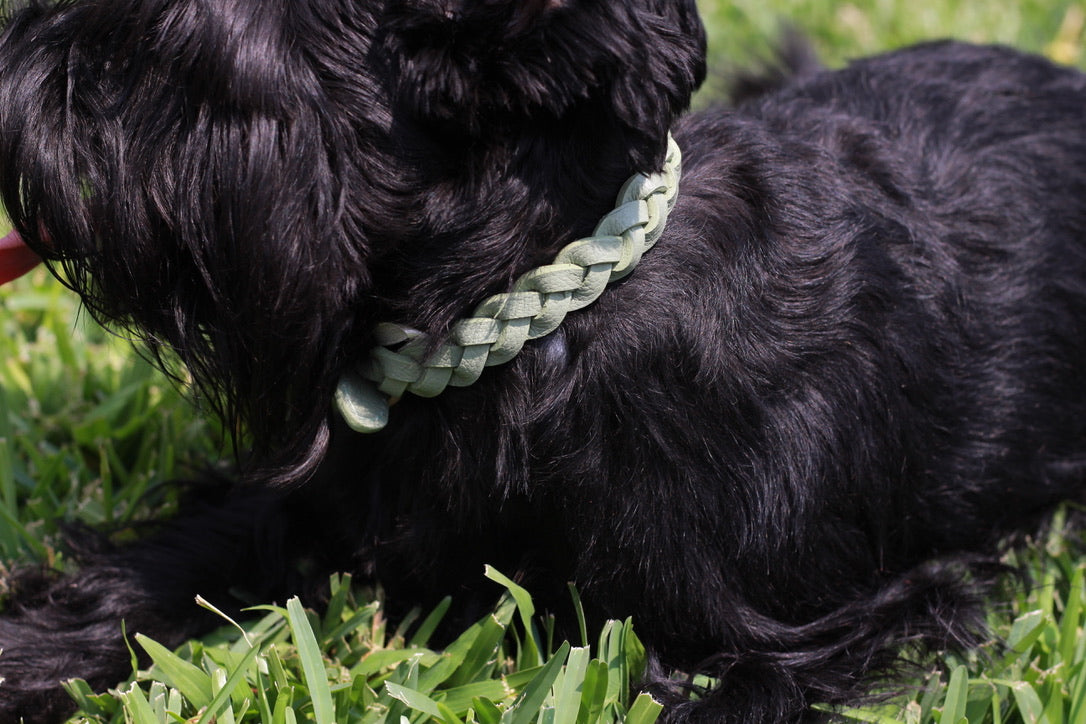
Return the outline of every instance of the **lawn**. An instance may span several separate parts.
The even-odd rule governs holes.
[[[85,722],[217,721],[222,722],[360,721],[527,722],[653,721],[657,707],[629,692],[642,661],[635,622],[615,622],[603,631],[586,631],[570,645],[552,640],[547,620],[534,615],[529,596],[492,571],[490,575],[508,590],[491,616],[468,630],[442,655],[425,647],[441,609],[391,627],[383,617],[373,592],[335,578],[331,605],[320,616],[283,601],[236,629],[233,625],[174,654],[142,639],[131,644],[150,653],[156,664],[110,695],[93,696],[77,683],[71,691],[83,703]],[[176,388],[118,339],[80,314],[77,299],[40,269],[0,293],[0,567],[37,562],[61,569],[71,565],[60,544],[58,521],[78,520],[129,536],[129,523],[170,512],[176,503],[171,487],[160,484],[222,454],[221,435]],[[910,691],[879,706],[847,713],[853,721],[1086,723],[1086,638],[1082,634],[1086,606],[1081,535],[1065,533],[1065,511],[1027,551],[1008,554],[1008,562],[1027,572],[1026,580],[1008,580],[1005,594],[991,603],[992,642],[964,661],[951,656],[919,661]],[[948,37],[1007,43],[1046,54],[1059,61],[1086,67],[1085,2],[984,3],[965,0],[874,0],[852,3],[703,0],[714,79],[697,103],[712,103],[730,70],[768,56],[784,22],[802,30],[828,65],[924,38]]]

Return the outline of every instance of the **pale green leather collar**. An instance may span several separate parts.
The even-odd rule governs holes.
[[[623,185],[615,208],[603,218],[591,236],[573,242],[561,250],[553,263],[522,274],[508,293],[492,296],[480,304],[471,315],[453,324],[449,337],[428,358],[425,353],[433,347],[424,333],[398,324],[381,323],[374,332],[377,345],[358,369],[346,372],[338,383],[334,401],[350,428],[363,433],[377,432],[387,424],[390,400],[394,401],[407,392],[424,397],[438,396],[447,386],[464,387],[478,379],[484,368],[512,360],[527,340],[539,338],[555,330],[567,313],[594,303],[609,282],[622,278],[636,266],[643,254],[657,242],[677,195],[682,153],[669,133],[665,169],[652,175],[635,174]]]

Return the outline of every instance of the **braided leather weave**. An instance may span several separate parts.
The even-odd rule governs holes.
[[[424,333],[396,324],[382,323],[375,330],[376,346],[359,370],[345,374],[336,389],[336,404],[347,423],[358,432],[375,432],[386,425],[389,401],[408,392],[424,397],[438,396],[447,386],[462,387],[476,382],[485,367],[505,363],[515,356],[527,340],[539,338],[555,330],[567,313],[587,306],[598,298],[608,283],[626,276],[658,239],[677,196],[681,152],[669,133],[665,169],[652,175],[635,174],[622,186],[615,209],[605,215],[591,236],[572,242],[561,250],[553,263],[522,274],[508,293],[493,296],[480,303],[471,315],[455,323],[448,338],[428,357],[424,356],[432,346]]]

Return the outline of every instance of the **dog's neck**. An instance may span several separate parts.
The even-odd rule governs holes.
[[[616,191],[634,171],[650,172],[663,166],[666,142],[663,136],[649,142],[627,129],[578,119],[565,120],[556,128],[532,128],[519,136],[486,140],[437,136],[419,130],[408,138],[409,148],[402,153],[415,169],[393,180],[395,205],[379,218],[403,221],[395,227],[370,229],[372,290],[358,329],[369,329],[381,320],[395,320],[442,338],[457,318],[483,298],[508,289],[522,272],[551,260],[565,244],[590,232],[614,202]],[[649,160],[634,160],[630,148],[654,149],[638,153]]]
[[[407,392],[428,398],[438,395],[448,386],[468,386],[478,379],[484,367],[505,363],[518,353],[526,340],[539,338],[555,330],[567,313],[594,303],[608,283],[628,275],[659,237],[677,195],[681,154],[670,134],[664,168],[655,174],[634,174],[621,188],[615,208],[602,219],[592,235],[574,242],[562,249],[552,263],[520,275],[510,292],[489,297],[469,316],[454,324],[446,340],[438,345],[424,333],[399,324],[381,324],[374,333],[377,344],[358,370],[345,373],[337,388],[336,405],[347,423],[358,432],[375,432],[387,424],[389,404]]]

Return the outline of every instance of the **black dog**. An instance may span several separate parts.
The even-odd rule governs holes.
[[[67,708],[55,682],[76,675],[105,688],[129,670],[119,622],[171,644],[206,628],[191,595],[223,601],[239,589],[267,601],[340,567],[383,581],[393,602],[419,603],[451,590],[467,609],[494,593],[468,590],[489,560],[565,610],[563,581],[575,580],[595,617],[632,615],[656,662],[651,686],[677,721],[814,721],[813,703],[851,701],[892,670],[899,645],[970,646],[981,627],[977,595],[1000,536],[1036,523],[1056,501],[1082,495],[1086,463],[1086,76],[1006,49],[935,43],[801,77],[734,109],[679,117],[703,74],[704,36],[692,0],[76,0],[17,11],[0,37],[0,191],[23,240],[60,268],[96,315],[180,356],[205,399],[252,444],[237,485],[221,490],[139,545],[91,554],[78,574],[49,582],[24,576],[0,621],[0,719],[50,720]],[[348,429],[332,404],[338,381],[368,357],[379,322],[400,322],[444,340],[476,305],[593,230],[627,177],[661,168],[670,128],[685,158],[680,194],[663,236],[634,271],[510,361],[430,400],[407,394],[391,411],[386,429],[366,436]],[[693,704],[664,675],[672,666],[719,676],[720,686]]]

